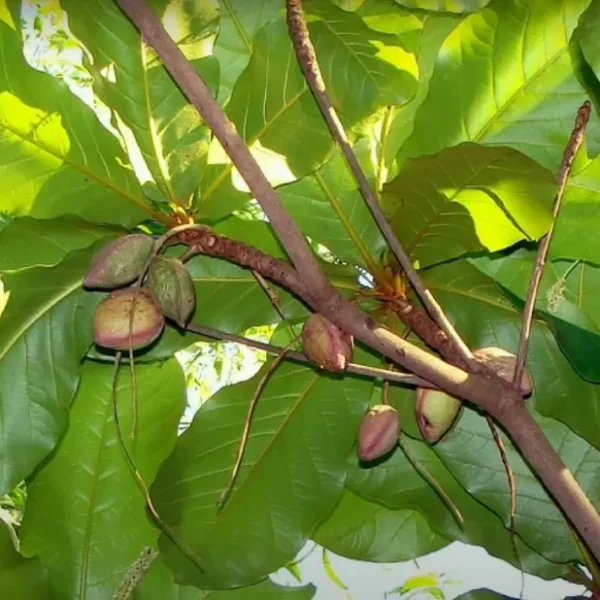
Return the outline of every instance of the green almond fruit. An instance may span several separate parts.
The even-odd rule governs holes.
[[[194,311],[196,300],[194,283],[192,278],[185,266],[179,259],[159,256],[152,259],[148,272],[147,284],[163,314],[177,323],[182,329],[186,324]]]
[[[425,388],[417,388],[416,413],[416,420],[423,437],[428,443],[433,444],[439,441],[451,427],[455,421],[462,407],[462,401],[440,390],[429,389]]]

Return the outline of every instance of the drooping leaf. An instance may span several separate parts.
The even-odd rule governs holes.
[[[380,505],[368,502],[349,491],[345,491],[339,504],[326,521],[320,525],[313,536],[314,540],[337,554],[350,558],[376,562],[398,562],[412,559],[439,549],[447,545],[448,541],[431,530],[422,514],[415,510],[393,510]]]
[[[550,326],[561,348],[579,374],[585,379],[596,383],[600,383],[600,365],[597,360],[600,350],[600,312],[597,300],[597,295],[600,284],[600,272],[598,268],[585,263],[566,261],[556,261],[546,265],[536,303],[537,312]],[[504,257],[482,257],[473,260],[473,264],[492,277],[523,304],[527,295],[528,283],[534,268],[535,253],[524,249]]]
[[[366,409],[372,383],[348,377],[341,378],[323,375],[302,366],[284,363],[272,374],[258,402],[252,421],[245,457],[234,488],[220,513],[216,504],[229,478],[250,399],[264,370],[248,382],[223,389],[200,409],[190,427],[179,439],[176,449],[164,464],[151,489],[157,509],[201,559],[204,571],[200,570],[165,538],[160,539],[161,554],[180,582],[205,587],[232,587],[253,583],[293,559],[315,527],[334,508],[342,492],[346,472],[345,459],[354,441],[359,421]]]
[[[309,0],[304,3],[310,34],[330,98],[344,121],[350,125],[386,105],[404,104],[416,93],[418,75],[418,66],[414,55],[406,51],[398,37],[370,30],[359,16],[336,7],[331,3],[318,0]]]
[[[368,268],[365,256],[377,260],[385,248],[385,243],[377,226],[356,186],[356,182],[348,169],[340,152],[338,150],[328,162],[313,174],[289,185],[278,188],[279,196],[304,234],[326,246],[339,259]],[[367,164],[369,149],[367,143],[361,143],[354,149],[363,164]]]
[[[496,346],[514,353],[518,350],[521,315],[501,292],[494,281],[463,261],[434,268],[426,273],[426,280],[431,290],[460,332],[473,348]],[[587,382],[578,375],[560,349],[549,327],[542,321],[536,319],[532,328],[527,365],[533,379],[534,388],[533,395],[527,400],[528,404],[545,416],[550,417],[566,424],[600,451],[600,441],[596,424],[600,416],[600,386]]]
[[[20,32],[13,23],[18,23],[19,0],[8,0],[8,5],[16,16],[14,21],[6,14],[0,17],[0,50],[4,67],[0,76],[0,164],[4,173],[3,192],[0,209],[8,214],[27,215],[39,218],[52,218],[72,213],[93,222],[104,222],[130,226],[140,222],[150,210],[141,195],[140,187],[131,170],[125,167],[128,161],[116,138],[102,126],[94,113],[62,83],[47,74],[35,70],[26,63],[22,53]]]
[[[23,217],[15,219],[6,227],[0,231],[0,271],[15,271],[21,269],[36,267],[51,267],[57,265],[72,251],[89,247],[101,239],[111,238],[124,234],[126,230],[114,227],[98,225],[73,216],[65,216],[54,219],[39,219],[28,217]]]
[[[455,478],[428,444],[404,435],[402,441],[403,448],[409,453],[410,459],[399,447],[385,463],[367,469],[359,465],[355,457],[351,456],[347,485],[350,490],[370,502],[381,504],[393,510],[409,510],[416,511],[423,515],[432,531],[446,539],[484,547],[490,554],[540,577],[551,578],[562,576],[566,566],[550,562],[519,541],[520,565],[515,555],[510,532],[502,523],[496,514],[469,494]],[[430,483],[433,479],[448,499],[443,499]],[[411,396],[402,400],[414,404],[414,391]],[[456,510],[463,521],[458,524]],[[400,403],[396,398],[395,406]],[[423,471],[428,479],[422,476]],[[451,511],[448,502],[453,506]]]
[[[81,287],[83,276],[97,247],[93,247],[70,253],[64,261],[52,268],[34,268],[3,276],[3,283],[10,296],[0,321],[0,493],[7,492],[31,473],[36,466],[54,447],[64,432],[67,424],[68,408],[79,382],[79,362],[92,342],[92,315],[101,295],[84,291]]]
[[[516,599],[485,588],[481,588],[479,589],[470,591],[460,595],[455,600],[516,600]]]
[[[3,598],[21,598],[29,600],[48,600],[49,594],[48,581],[39,558],[25,558],[20,554],[15,546],[16,534],[10,525],[0,519],[0,593]]]
[[[69,429],[57,450],[35,475],[28,486],[27,508],[21,531],[23,551],[30,555],[39,555],[48,570],[53,599],[60,600],[109,598],[116,591],[128,567],[137,559],[144,547],[154,547],[158,533],[145,513],[145,501],[129,468],[119,444],[113,415],[112,384],[114,369],[110,365],[86,363],[82,371],[82,381],[71,410]],[[131,385],[126,368],[119,378],[118,387],[119,416],[123,434],[143,478],[148,482],[152,480],[160,464],[175,444],[178,423],[185,406],[185,381],[178,361],[173,360],[157,365],[137,365],[138,422],[135,442],[131,443]],[[63,478],[68,472],[68,486]]]
[[[238,77],[247,65],[252,54],[254,39],[258,31],[265,25],[279,16],[283,7],[279,0],[253,0],[252,4],[245,0],[220,0],[220,26],[214,50],[215,55],[219,61],[220,71],[219,101],[223,103],[228,99]]]
[[[201,182],[208,155],[210,132],[195,109],[179,89],[149,46],[142,42],[138,31],[116,4],[110,0],[97,0],[93,11],[77,0],[65,0],[62,5],[69,15],[69,23],[74,33],[89,49],[96,62],[96,70],[109,63],[114,70],[114,83],[96,71],[95,90],[108,107],[117,113],[122,121],[133,133],[143,159],[159,191],[157,199],[186,206]],[[214,57],[199,55],[191,62],[212,90],[218,86],[218,65]],[[205,29],[212,24],[212,15],[207,14],[208,23],[198,19],[187,21],[186,36],[200,37]],[[182,21],[169,18],[170,34],[178,41],[184,32],[171,25]],[[167,6],[166,0],[155,0],[154,5],[158,14],[162,14]]]
[[[491,0],[395,0],[395,2],[412,9],[461,13],[468,12],[474,12],[482,8],[488,4]]]
[[[411,257],[423,267],[457,257],[467,252],[484,248],[494,251],[508,247],[523,239],[539,239],[547,230],[551,221],[551,207],[555,185],[552,175],[529,158],[514,150],[499,147],[490,148],[472,144],[461,144],[432,157],[424,157],[409,161],[394,180],[384,187],[383,206],[399,238]]]
[[[574,122],[577,109],[585,99],[585,93],[573,72],[568,50],[568,40],[589,0],[554,0],[524,3],[517,0],[500,0],[492,3],[482,10],[467,17],[446,39],[439,54],[427,98],[419,110],[413,134],[407,143],[406,152],[409,157],[430,154],[465,141],[512,147],[526,154],[553,172],[557,169]]]

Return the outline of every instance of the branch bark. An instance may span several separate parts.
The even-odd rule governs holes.
[[[321,271],[305,240],[284,208],[235,128],[212,97],[205,83],[188,62],[161,25],[160,21],[142,0],[115,0],[139,29],[147,42],[154,48],[173,78],[214,132],[267,215],[296,268],[295,276],[300,285],[295,293],[305,292],[303,298],[307,304],[372,348],[430,382],[456,396],[475,403],[504,426],[513,440],[589,546],[596,558],[600,560],[600,517],[524,406],[520,394],[498,377],[487,373],[469,374],[414,346],[375,322],[370,316],[362,313],[351,303],[342,298]],[[288,282],[294,283],[295,279],[286,271]]]

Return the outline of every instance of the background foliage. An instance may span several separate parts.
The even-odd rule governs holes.
[[[163,231],[168,215],[184,213],[222,233],[285,259],[285,254],[219,144],[113,1],[7,2],[0,7],[0,160],[0,271],[4,288],[0,311],[0,494],[10,493],[25,479],[27,497],[22,525],[0,524],[0,589],[8,598],[107,599],[122,584],[138,583],[130,567],[148,571],[132,596],[138,600],[198,597],[200,587],[207,599],[312,597],[313,588],[283,589],[265,577],[290,562],[309,538],[342,555],[372,561],[407,560],[459,540],[484,547],[493,555],[519,566],[509,531],[508,485],[500,456],[483,418],[467,409],[452,432],[433,448],[423,443],[413,418],[414,390],[392,385],[389,397],[402,414],[403,443],[387,461],[367,469],[357,463],[353,446],[358,424],[368,405],[381,402],[381,383],[350,376],[340,378],[289,362],[279,366],[260,398],[240,476],[225,509],[218,514],[215,502],[228,479],[246,408],[261,375],[218,391],[197,413],[189,429],[176,436],[185,407],[185,377],[173,355],[200,338],[171,330],[140,358],[137,372],[140,421],[133,454],[162,516],[203,559],[205,572],[197,570],[150,522],[116,439],[110,400],[111,358],[92,346],[91,314],[102,295],[81,290],[81,280],[96,249],[127,230]],[[537,241],[549,228],[555,174],[579,104],[600,92],[599,0],[399,0],[305,1],[306,17],[327,88],[393,227],[439,301],[470,345],[517,349],[520,315]],[[151,0],[150,4],[215,95],[271,180],[299,227],[311,240],[335,286],[351,298],[370,282],[368,274],[389,262],[382,239],[332,141],[297,63],[286,29],[281,0]],[[600,509],[600,369],[600,309],[596,301],[600,256],[600,125],[593,114],[584,148],[575,161],[539,301],[528,363],[535,383],[531,411],[595,505]],[[189,264],[198,299],[193,322],[235,333],[265,326],[283,346],[308,313],[299,301],[276,285],[285,323],[250,272],[220,260],[197,256]],[[583,561],[563,518],[535,477],[505,439],[517,486],[516,534],[522,569],[549,579],[569,575],[569,563]],[[119,402],[127,426],[131,385],[126,368],[119,383]],[[465,519],[462,527],[428,481],[432,476]],[[383,367],[381,358],[359,348],[355,361]],[[160,548],[160,557],[142,567],[136,560]]]

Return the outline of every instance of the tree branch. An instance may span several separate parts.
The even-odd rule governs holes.
[[[527,297],[523,315],[516,366],[513,378],[513,385],[515,389],[519,388],[527,357],[536,300],[556,223],[560,210],[568,176],[574,159],[583,141],[584,132],[590,116],[591,108],[591,101],[585,101],[578,111],[576,121],[563,155],[557,178],[558,187],[553,204],[553,219],[547,234],[541,239],[534,268],[529,285]]]
[[[390,247],[419,297],[433,318],[452,343],[461,360],[457,362],[473,365],[474,370],[478,369],[471,351],[462,339],[413,266],[411,261],[399,242],[386,218],[370,185],[362,170],[341,122],[328,96],[303,13],[302,0],[286,0],[288,30],[292,40],[298,62],[332,135],[336,140],[357,183],[364,199],[383,236]]]
[[[321,271],[304,238],[287,213],[246,146],[211,95],[205,84],[165,31],[156,15],[140,0],[116,0],[157,53],[174,79],[215,134],[269,218],[273,227],[296,267],[297,272],[286,264],[284,275],[289,283],[296,285],[297,291],[309,306],[364,343],[435,385],[456,396],[475,403],[506,427],[511,437],[565,512],[597,558],[600,559],[600,518],[579,486],[550,445],[540,428],[527,411],[519,393],[498,377],[489,373],[469,374],[408,343],[340,296]],[[277,274],[277,269],[272,269],[270,275],[256,268],[265,277]]]

